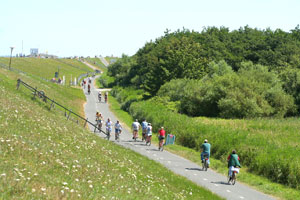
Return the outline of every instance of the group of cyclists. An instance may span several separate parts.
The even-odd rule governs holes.
[[[91,83],[92,81],[90,77],[88,77],[86,81],[86,79],[83,79],[81,84],[84,89],[86,88],[86,84],[87,84],[88,94],[90,94],[91,90]]]
[[[238,157],[236,150],[232,150],[231,154],[227,157],[228,167],[228,174],[229,180],[227,181],[231,181],[233,173],[233,172],[238,173],[239,173],[239,168],[241,168],[240,161],[239,155]],[[205,139],[203,144],[200,147],[201,151],[201,161],[202,163],[205,162],[206,157],[207,159],[207,166],[209,169],[209,164],[210,164],[209,160],[210,154],[211,144],[207,142],[209,141],[206,139]]]
[[[106,104],[108,100],[108,93],[107,90],[104,94],[104,100]],[[99,90],[98,97],[99,102],[101,102],[102,96],[102,92],[100,91]]]
[[[119,141],[119,138],[122,131],[122,126],[118,120],[117,121],[113,126],[113,123],[110,118],[107,118],[107,121],[105,123],[105,131],[108,140],[109,140],[112,132],[113,127],[114,125],[115,130],[115,140],[118,141]],[[96,125],[100,132],[102,130],[102,126],[104,122],[103,117],[103,116],[100,112],[96,112]]]
[[[132,131],[134,142],[138,137],[138,132],[141,127],[142,129],[142,141],[144,141],[147,143],[145,144],[151,146],[152,134],[152,127],[151,123],[149,123],[144,119],[142,123],[140,124],[137,119],[132,123]],[[165,136],[165,132],[164,127],[161,127],[158,132],[159,146],[159,150],[163,151],[163,147]]]

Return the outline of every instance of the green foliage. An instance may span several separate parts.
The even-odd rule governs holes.
[[[112,96],[114,96],[117,100],[120,104],[121,102],[121,108],[126,111],[128,111],[129,107],[130,107],[131,103],[142,100],[143,96],[143,91],[141,90],[137,90],[133,88],[126,88],[126,89],[119,87],[114,87],[111,91]]]
[[[98,80],[99,83],[100,81],[100,85],[105,88],[109,88],[113,87],[115,79],[114,77],[109,76],[105,74],[102,74]]]
[[[152,123],[154,131],[157,131],[159,127],[164,126],[167,133],[176,134],[176,143],[191,148],[197,149],[206,137],[212,145],[212,156],[225,162],[227,156],[232,149],[236,149],[241,159],[242,165],[246,165],[253,172],[266,177],[274,181],[296,188],[300,188],[299,158],[298,153],[300,149],[297,142],[300,138],[298,133],[299,127],[299,120],[295,119],[276,120],[266,119],[240,120],[229,120],[201,118],[191,118],[168,110],[164,105],[152,100],[136,102],[131,105],[129,110],[133,118],[144,119]]]
[[[292,97],[284,92],[281,86],[281,82],[276,74],[268,71],[267,67],[250,63],[242,63],[240,69],[236,74],[223,60],[218,63],[213,62],[209,64],[209,73],[201,80],[173,80],[163,85],[157,95],[161,97],[168,97],[172,101],[180,101],[180,112],[193,116],[207,116],[229,118],[242,118],[261,117],[272,116],[283,117],[295,113],[295,105]]]
[[[280,77],[283,82],[283,87],[286,92],[294,97],[295,101],[295,105],[296,104],[298,108],[298,113],[300,110],[300,71],[299,69],[295,69],[287,68],[280,74]]]

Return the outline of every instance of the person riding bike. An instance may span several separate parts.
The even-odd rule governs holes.
[[[209,158],[208,159],[208,162],[207,163],[209,168],[209,162],[210,164],[209,160],[210,154],[210,150],[211,146],[207,139],[205,139],[204,142],[200,147],[201,151],[202,149],[201,156],[201,160],[203,164],[205,157]]]
[[[160,151],[163,147],[165,136],[165,132],[164,127],[161,127],[159,131],[159,138],[158,136],[159,142],[159,149]]]
[[[138,119],[136,119],[136,121],[132,123],[133,138],[135,141],[138,137],[138,133],[140,126],[140,122],[139,124]]]
[[[117,121],[115,125],[115,140],[119,140],[119,137],[122,131],[122,127],[119,121],[117,119]]]
[[[107,103],[108,99],[108,92],[105,92],[105,103]]]
[[[100,112],[96,112],[96,120],[98,128],[101,130],[103,121],[103,117],[101,113]]]
[[[89,83],[88,85],[88,93],[89,95],[91,91],[91,87]]]
[[[112,123],[110,119],[111,118],[108,118],[106,124],[106,129],[107,139],[109,140],[111,134],[112,128]]]
[[[142,141],[146,140],[146,137],[148,124],[145,119],[144,119],[142,123],[141,122],[142,130]]]
[[[98,95],[98,99],[100,103],[101,101],[102,94],[101,91],[99,91]]]
[[[149,144],[151,145],[152,133],[152,127],[151,123],[148,123],[146,131],[146,145]]]
[[[235,171],[238,173],[239,173],[239,169],[240,168],[241,168],[240,162],[239,161],[240,159],[238,155],[237,155],[235,150],[233,150],[231,154],[228,156],[227,161],[228,161],[229,177],[232,177],[232,172]],[[236,167],[240,167],[238,168]]]

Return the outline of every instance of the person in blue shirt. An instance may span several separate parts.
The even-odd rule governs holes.
[[[201,145],[200,149],[202,150],[201,155],[201,160],[203,164],[204,161],[204,157],[207,157],[209,160],[210,155],[210,151],[211,145],[209,144],[207,139],[205,139],[203,144]],[[209,161],[208,159],[208,163],[209,165]]]
[[[146,140],[146,136],[147,132],[148,122],[147,123],[145,118],[141,124],[142,128],[142,141]]]

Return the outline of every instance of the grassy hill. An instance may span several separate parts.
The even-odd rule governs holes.
[[[93,70],[79,61],[75,59],[54,59],[32,58],[12,58],[12,62],[11,67],[21,70],[25,72],[45,78],[50,80],[54,77],[55,73],[59,70],[59,77],[65,76],[66,80],[66,84],[68,84],[72,76],[72,80],[74,81],[74,78],[79,76],[81,74],[88,72],[92,72]],[[0,63],[2,63],[8,66],[9,64],[9,58],[0,57]]]
[[[0,150],[1,154],[0,161],[0,199],[129,199],[220,199],[216,196],[182,177],[172,173],[161,165],[134,152],[102,139],[70,121],[66,120],[63,116],[52,111],[48,111],[38,99],[32,100],[32,95],[23,89],[15,90],[17,77],[33,84],[39,83],[42,87],[50,89],[45,93],[52,94],[55,84],[43,83],[26,76],[17,74],[0,68]],[[76,99],[74,94],[74,99],[63,102],[67,106],[71,106]],[[61,86],[62,90],[67,88]]]

